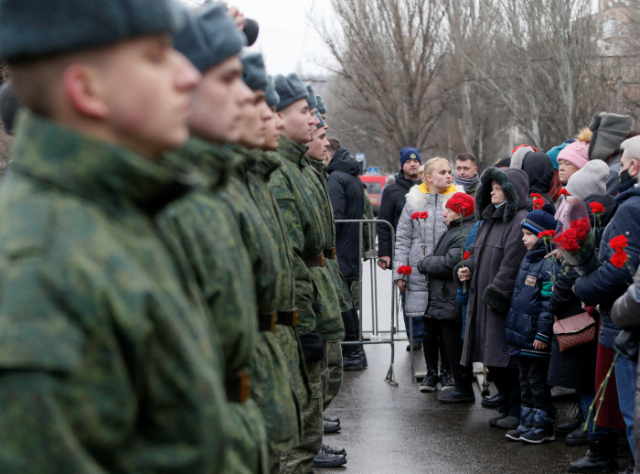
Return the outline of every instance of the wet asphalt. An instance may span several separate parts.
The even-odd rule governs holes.
[[[314,469],[314,473],[391,473],[395,474],[432,473],[495,474],[502,473],[527,474],[565,473],[566,464],[585,455],[586,446],[570,447],[559,436],[555,442],[535,445],[507,441],[504,430],[489,427],[487,420],[498,412],[481,407],[478,387],[475,383],[476,404],[454,405],[442,405],[437,400],[437,393],[419,393],[418,385],[411,382],[409,354],[406,350],[407,341],[397,341],[396,346],[395,377],[399,385],[396,389],[384,381],[390,365],[390,345],[366,346],[369,368],[362,371],[345,373],[341,391],[327,411],[328,415],[340,417],[342,429],[339,434],[325,435],[325,444],[346,448],[348,463],[343,467],[335,469]],[[563,421],[571,416],[573,404],[570,400],[556,401],[556,406],[559,410],[558,421]],[[627,467],[627,460],[620,459],[621,472]],[[415,360],[423,358],[420,351]]]

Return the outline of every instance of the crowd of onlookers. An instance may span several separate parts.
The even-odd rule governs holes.
[[[412,326],[413,339],[406,351],[423,350],[427,369],[420,391],[437,392],[440,403],[474,403],[473,362],[485,364],[498,393],[481,401],[484,407],[498,409],[488,424],[506,431],[506,439],[535,444],[552,441],[563,434],[570,445],[589,445],[585,456],[567,465],[568,472],[613,472],[618,470],[617,455],[627,442],[631,450],[631,463],[625,472],[633,472],[640,425],[634,418],[636,391],[638,346],[640,323],[640,276],[635,276],[640,254],[640,137],[632,128],[631,117],[601,113],[576,136],[544,153],[529,145],[521,145],[479,175],[475,157],[470,153],[457,154],[453,168],[447,159],[434,158],[423,163],[418,149],[406,147],[400,151],[400,172],[383,192],[378,218],[392,223],[396,230],[395,248],[389,228],[378,224],[380,267],[392,269],[401,294],[406,327]],[[574,418],[557,424],[551,387],[574,390],[580,403]]]

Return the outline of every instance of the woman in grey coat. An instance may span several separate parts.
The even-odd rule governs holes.
[[[410,317],[423,317],[427,306],[428,294],[426,277],[417,270],[417,266],[424,257],[432,254],[435,246],[440,238],[447,230],[443,215],[446,201],[457,189],[452,183],[451,167],[448,161],[442,158],[433,158],[424,164],[423,184],[412,187],[406,197],[406,203],[398,223],[394,256],[393,261],[394,279],[400,290],[405,292],[405,316]],[[412,273],[403,282],[403,276],[398,273],[398,267],[407,265],[412,267]],[[414,219],[413,214],[428,212],[428,219]],[[436,373],[436,378],[431,380],[430,391],[434,390],[438,380]]]
[[[527,251],[522,241],[521,222],[526,215],[529,195],[529,178],[524,171],[511,168],[503,170],[491,167],[482,174],[476,197],[476,218],[482,221],[474,244],[470,250],[471,255],[465,263],[466,269],[459,264],[454,270],[454,277],[461,288],[460,278],[471,281],[464,344],[461,364],[467,367],[477,360],[487,366],[504,403],[499,409],[499,416],[488,421],[491,425],[506,429],[514,429],[519,425],[520,407],[520,391],[517,358],[509,355],[509,346],[505,339],[506,317],[510,307],[512,294],[521,262]]]

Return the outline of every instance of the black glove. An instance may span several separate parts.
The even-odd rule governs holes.
[[[325,357],[325,345],[320,335],[317,331],[313,331],[303,336],[300,336],[300,340],[306,364],[316,363]]]

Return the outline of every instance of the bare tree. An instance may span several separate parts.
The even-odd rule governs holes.
[[[443,33],[444,15],[441,0],[355,0],[351,1],[331,0],[341,30],[339,36],[321,26],[317,28],[338,65],[333,71],[340,80],[341,88],[333,88],[337,98],[351,111],[360,115],[359,130],[371,141],[380,145],[395,163],[396,150],[406,146],[415,146],[424,151],[428,148],[429,138],[439,124],[454,86],[443,81],[439,73],[448,49]]]

